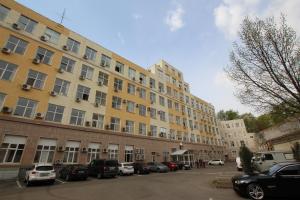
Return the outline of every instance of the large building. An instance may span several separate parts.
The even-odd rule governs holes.
[[[233,120],[223,121],[218,121],[220,130],[220,134],[222,138],[222,141],[226,148],[225,157],[230,160],[235,160],[239,153],[239,150],[242,145],[246,145],[251,151],[256,152],[258,147],[257,148],[257,143],[255,137],[255,133],[248,133],[245,126],[244,121],[243,119],[237,119]]]
[[[223,154],[223,149],[217,126],[214,107],[209,103],[191,94],[189,84],[184,81],[183,73],[178,70],[168,63],[162,60],[147,69],[143,68],[132,62],[70,30],[27,8],[14,1],[0,0],[0,45],[2,49],[0,56],[0,106],[1,110],[0,119],[0,167],[5,168],[42,162],[87,163],[94,158],[104,158],[117,159],[121,161],[161,161],[171,159],[171,155],[178,150],[187,150],[188,159],[192,162],[196,159],[220,158]]]

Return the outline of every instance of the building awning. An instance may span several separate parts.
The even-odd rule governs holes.
[[[189,150],[178,150],[170,154],[173,155],[182,155]]]

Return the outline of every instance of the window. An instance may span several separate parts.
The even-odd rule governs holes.
[[[156,103],[156,94],[152,92],[150,92],[150,98],[151,104]]]
[[[104,85],[107,86],[108,84],[108,74],[104,73],[100,71],[98,77],[98,82],[100,82]]]
[[[144,116],[146,116],[146,106],[139,104],[139,115]]]
[[[114,81],[114,89],[118,90],[122,90],[122,85],[123,81],[119,79],[115,78]]]
[[[142,123],[139,123],[139,134],[142,135],[146,135],[146,124]]]
[[[6,94],[0,92],[0,110],[2,110],[2,108],[6,95]]]
[[[134,95],[135,93],[135,85],[134,85],[130,83],[128,83],[128,87],[127,90],[128,94],[130,94]]]
[[[47,27],[44,34],[45,35],[49,38],[49,42],[56,44],[58,43],[60,35],[60,33],[51,29]]]
[[[7,16],[10,10],[10,9],[0,4],[0,21],[3,21]]]
[[[53,91],[54,91],[58,94],[65,96],[67,96],[68,91],[70,84],[70,82],[68,81],[57,78],[56,78],[54,87]]]
[[[166,82],[170,82],[170,76],[166,74],[165,77]]]
[[[66,143],[66,147],[64,152],[63,163],[77,163],[78,161],[78,156],[80,143],[78,142],[73,141],[69,141]]]
[[[18,100],[17,105],[15,110],[14,115],[19,116],[31,118],[34,116],[35,111],[37,104],[37,102],[33,100],[28,99],[20,97]]]
[[[124,72],[124,64],[120,63],[121,62],[116,62],[115,71],[120,73],[123,74]]]
[[[129,68],[128,71],[128,76],[131,80],[135,80],[136,74],[136,70],[135,70],[131,68]]]
[[[81,77],[82,76],[87,79],[92,80],[93,74],[94,69],[91,67],[86,65],[82,65],[81,73]]]
[[[11,63],[5,62],[7,61],[0,60],[0,79],[3,80],[12,80],[12,78],[13,78],[17,68],[17,65]]]
[[[100,157],[100,144],[94,143],[90,143],[88,146],[87,162],[89,163],[93,160],[95,159],[99,159]]]
[[[278,172],[280,175],[300,175],[300,166],[294,165],[290,166],[288,166],[284,168]]]
[[[126,123],[125,132],[130,133],[134,133],[134,121],[126,120]]]
[[[60,68],[64,70],[65,71],[72,73],[75,65],[75,61],[71,59],[64,56],[63,56],[61,61]]]
[[[38,58],[39,59],[41,63],[47,64],[51,64],[51,59],[54,53],[53,52],[41,47],[39,47],[36,54],[36,58]]]
[[[80,43],[78,41],[71,39],[73,38],[68,38],[67,41],[67,46],[70,51],[74,53],[78,53],[79,47],[80,47]]]
[[[22,15],[21,15],[18,21],[18,24],[20,28],[21,29],[29,33],[32,33],[34,29],[37,24],[37,22],[29,18]]]
[[[167,93],[168,95],[172,95],[172,92],[171,87],[167,86]]]
[[[92,127],[103,129],[104,119],[104,115],[93,113],[92,122]]]
[[[176,111],[179,111],[179,104],[176,102],[174,102],[174,106]]]
[[[187,96],[185,97],[186,103],[187,104],[189,104],[189,97]]]
[[[41,138],[38,143],[37,149],[36,152],[34,159],[34,163],[52,163],[53,161],[55,151],[56,147],[56,140],[50,139],[45,139]]]
[[[115,131],[119,131],[120,129],[120,118],[112,117],[111,118],[111,129]]]
[[[175,86],[176,84],[176,80],[173,76],[172,78],[172,82]]]
[[[156,87],[155,79],[150,78],[149,85],[150,83],[150,88],[151,88],[155,89]]]
[[[101,66],[109,68],[111,63],[111,58],[103,54],[101,56],[101,63],[100,64]]]
[[[119,109],[121,109],[121,98],[119,97],[113,96],[112,101],[112,108]]]
[[[146,99],[146,90],[144,88],[140,88],[139,93],[139,97],[143,99]]]
[[[36,71],[32,70],[29,70],[28,74],[28,78],[27,79],[26,84],[30,85],[34,88],[38,89],[42,89],[44,85],[45,77],[46,79],[46,74]]]
[[[127,145],[125,147],[125,162],[133,162],[133,148],[135,147]]]
[[[162,121],[166,121],[165,111],[164,113],[164,111],[160,111],[160,120]]]
[[[174,123],[174,118],[173,114],[170,114],[169,112],[169,121],[170,123]]]
[[[54,105],[56,104],[50,104],[49,102],[48,107],[47,113],[45,119],[45,120],[50,121],[57,122],[61,122],[62,120],[64,110],[64,106]]]
[[[160,82],[159,83],[159,91],[160,93],[164,93],[164,84]]]
[[[109,144],[108,147],[108,159],[114,160],[118,160],[119,150],[119,146],[114,144]]]
[[[152,136],[156,137],[157,135],[157,126],[151,125],[150,124],[150,128],[151,136]]]
[[[107,94],[103,92],[97,91],[96,90],[95,101],[95,102],[101,104],[99,105],[105,106],[106,104],[106,98]]]
[[[174,129],[170,129],[170,139],[175,140],[176,139],[175,130]]]
[[[165,132],[167,132],[166,128],[162,127],[160,129],[160,137],[162,137],[166,138],[167,137],[167,133]]]
[[[86,47],[85,55],[88,60],[95,60],[96,55],[96,51],[93,49],[89,47]]]
[[[11,51],[21,55],[23,55],[25,51],[28,44],[28,42],[18,38],[14,36],[10,36],[5,47],[8,49],[12,50]]]
[[[152,108],[150,108],[150,116],[152,119],[156,119],[156,109]]]
[[[161,106],[165,106],[165,98],[161,96],[159,96],[159,102]]]
[[[139,79],[141,84],[146,85],[146,75],[141,73],[140,74],[140,78]]]
[[[168,105],[168,108],[171,109],[172,109],[172,100],[168,99],[167,101]]]
[[[90,90],[90,88],[80,85],[78,85],[77,90],[76,98],[82,99],[83,100],[88,101]]]
[[[13,136],[5,135],[3,142],[0,147],[0,163],[20,163],[23,151],[25,146],[26,140],[26,138],[25,137],[17,136]]]
[[[176,116],[176,123],[177,125],[181,125],[181,123],[180,116]]]
[[[70,122],[71,125],[75,125],[82,126],[84,121],[85,113],[85,111],[78,110],[76,109],[72,109],[71,115]]]
[[[127,109],[126,107],[127,112],[132,112],[133,113],[134,112],[135,104],[135,103],[131,101],[127,101]]]

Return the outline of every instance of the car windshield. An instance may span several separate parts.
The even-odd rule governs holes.
[[[277,165],[272,166],[270,169],[262,173],[264,173],[270,175],[272,175],[282,167],[282,165],[281,164],[277,164]]]
[[[126,163],[128,164],[124,164],[124,166],[132,166],[132,164]]]
[[[111,166],[117,166],[118,165],[117,161],[113,160],[107,160],[106,163],[106,165]]]
[[[53,166],[39,166],[35,168],[37,169],[35,170],[40,171],[49,171],[53,170]]]

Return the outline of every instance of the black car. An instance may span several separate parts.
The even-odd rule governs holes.
[[[233,177],[232,180],[234,190],[238,193],[242,195],[247,195],[252,199],[259,200],[263,199],[268,196],[277,197],[284,197],[286,198],[293,197],[291,198],[300,197],[300,191],[299,193],[300,183],[300,162],[291,162],[289,163],[280,163],[273,166],[267,171],[262,174],[242,175]]]
[[[90,164],[88,166],[88,174],[91,176],[95,176],[98,178],[111,177],[115,177],[117,176],[119,171],[118,166],[118,161],[116,160],[111,160],[99,159],[95,159],[97,160],[92,160]]]
[[[86,180],[88,177],[88,170],[86,166],[82,165],[65,165],[59,172],[59,176],[67,181],[74,180]]]
[[[177,168],[180,170],[190,170],[191,169],[191,165],[181,162],[177,161],[178,162],[174,162],[177,164]]]
[[[133,163],[134,169],[134,173],[137,174],[149,174],[150,172],[150,168],[146,163],[142,163],[136,162],[138,163]]]

